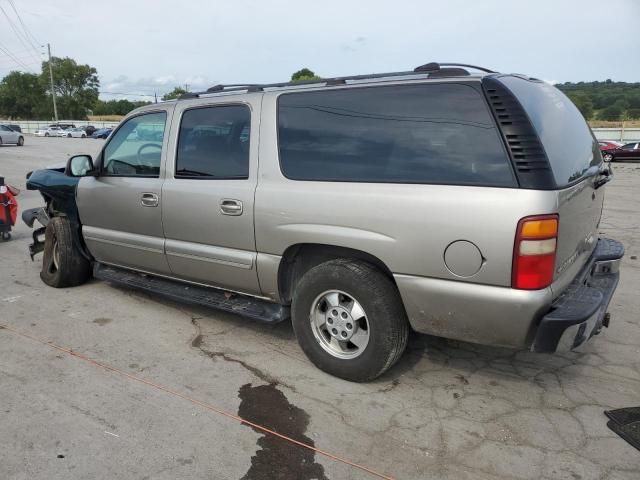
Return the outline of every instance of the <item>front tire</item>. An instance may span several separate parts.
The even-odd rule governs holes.
[[[292,305],[292,323],[298,342],[309,359],[321,370],[346,380],[361,382],[373,380],[387,370],[400,358],[406,346],[408,335],[408,324],[405,311],[398,291],[392,280],[370,264],[350,259],[336,259],[317,265],[305,273],[295,289]]]
[[[43,255],[43,263],[40,276],[45,284],[57,288],[76,286],[86,282],[90,275],[90,263],[78,250],[73,243],[71,225],[67,218],[60,217],[52,217],[45,230],[45,245]]]
[[[614,160],[614,158],[612,154],[606,153],[603,155],[603,159],[607,162],[615,161]]]
[[[22,137],[19,137],[17,145],[19,146],[23,146],[24,144],[24,137],[20,136]]]

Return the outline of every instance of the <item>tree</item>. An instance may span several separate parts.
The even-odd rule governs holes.
[[[624,110],[620,104],[616,103],[607,107],[600,111],[598,118],[602,120],[607,120],[616,121],[620,120],[622,116]]]
[[[584,94],[569,94],[568,96],[580,111],[586,120],[590,120],[593,116],[593,105],[592,101],[589,97]]]
[[[78,119],[86,119],[87,112],[92,109],[98,98],[98,92],[99,82],[96,69],[88,65],[82,65],[70,58],[52,57],[51,61],[53,73],[53,80],[59,118]],[[45,85],[50,96],[49,62],[45,60],[42,64],[42,72],[40,76],[41,85]],[[52,108],[47,111],[53,112]]]
[[[631,108],[627,110],[627,117],[630,119],[640,119],[640,108]]]
[[[33,119],[38,117],[41,112],[46,101],[45,90],[42,85],[37,74],[26,73],[14,71],[3,78],[0,84],[0,115],[8,117],[12,119]]]
[[[299,81],[314,80],[318,80],[322,77],[317,76],[314,72],[307,68],[302,68],[302,69],[293,73],[291,77],[291,81]]]
[[[172,91],[164,95],[163,94],[162,100],[164,101],[178,98],[188,92],[184,89],[176,86]]]

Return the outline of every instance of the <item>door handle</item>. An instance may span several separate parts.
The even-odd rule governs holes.
[[[242,215],[243,211],[243,205],[242,201],[233,199],[222,199],[219,204],[220,208],[220,212],[225,215],[236,216]]]
[[[142,193],[141,198],[141,205],[145,207],[157,207],[159,203],[159,198],[157,194],[153,193]]]

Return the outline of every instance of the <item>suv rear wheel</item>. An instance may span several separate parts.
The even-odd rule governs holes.
[[[319,368],[333,375],[347,380],[361,382],[373,380],[392,366],[401,356],[406,346],[408,335],[408,322],[398,291],[390,279],[370,264],[348,259],[336,259],[318,265],[306,272],[295,289],[292,305],[292,320],[295,333],[301,347],[310,360]]]
[[[86,282],[90,275],[90,263],[78,250],[73,243],[70,221],[62,217],[52,217],[47,225],[45,232],[45,245],[43,255],[43,263],[40,277],[47,285],[57,288],[76,286]]]

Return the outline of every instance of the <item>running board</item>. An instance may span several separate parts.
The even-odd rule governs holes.
[[[248,296],[224,291],[219,289],[190,284],[107,265],[96,262],[93,271],[94,277],[101,280],[162,295],[177,301],[191,303],[240,315],[266,323],[274,324],[289,318],[289,307]]]

